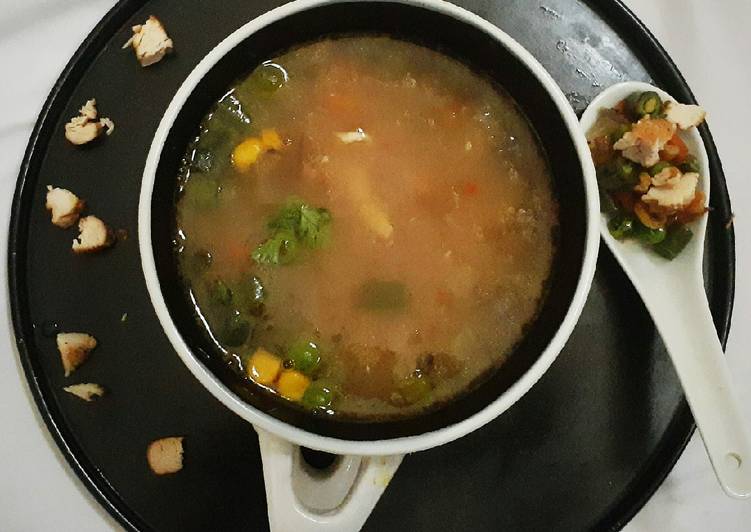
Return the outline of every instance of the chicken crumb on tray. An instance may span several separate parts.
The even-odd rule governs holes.
[[[68,190],[47,185],[46,208],[51,212],[51,220],[53,224],[61,228],[68,228],[75,224],[78,220],[81,212],[85,206],[85,202]]]
[[[114,236],[112,231],[102,220],[95,216],[89,215],[79,220],[79,236],[73,240],[72,248],[74,252],[79,254],[96,252],[106,248],[112,245],[114,241]]]
[[[94,398],[103,396],[105,392],[102,386],[95,383],[81,383],[64,387],[63,389],[67,392],[78,397],[87,402],[92,402]]]
[[[96,108],[96,99],[89,99],[79,111],[79,115],[72,118],[65,126],[65,136],[68,141],[75,145],[82,145],[90,142],[94,140],[104,132],[109,136],[115,129],[114,122],[108,118],[102,118],[97,121],[98,112]]]
[[[150,468],[156,475],[162,475],[175,473],[181,470],[183,466],[183,437],[166,437],[154,441],[149,444],[147,450],[147,460]]]
[[[169,38],[163,25],[155,16],[150,16],[144,24],[136,25],[132,27],[133,34],[129,40],[123,45],[123,49],[128,47],[132,47],[138,60],[142,67],[146,67],[159,62],[162,58],[173,50],[173,41]]]
[[[91,335],[84,333],[59,333],[56,338],[57,347],[60,354],[65,376],[67,377],[88,359],[91,351],[97,346],[97,340]]]

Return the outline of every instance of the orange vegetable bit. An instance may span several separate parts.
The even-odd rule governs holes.
[[[634,204],[634,213],[643,225],[651,229],[658,229],[664,227],[667,221],[667,217],[664,213],[660,214],[651,213],[646,205],[641,200]]]
[[[622,114],[625,114],[626,104],[626,100],[624,99],[617,103],[613,108],[617,111]]]
[[[648,191],[651,184],[651,176],[646,172],[641,172],[639,176],[639,183],[632,189],[636,192],[645,193]]]
[[[463,186],[462,190],[465,196],[471,196],[477,194],[477,193],[479,189],[477,184],[473,182],[468,182],[463,185]]]
[[[702,191],[697,190],[691,203],[684,209],[678,212],[676,216],[677,221],[685,224],[698,219],[708,211],[706,204],[706,197]]]
[[[689,151],[685,143],[676,132],[665,146],[665,149],[660,152],[660,158],[664,160],[672,162],[676,164],[681,164],[685,161],[689,154]]]

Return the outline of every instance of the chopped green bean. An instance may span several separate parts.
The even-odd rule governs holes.
[[[420,372],[416,371],[404,380],[399,387],[398,393],[403,402],[409,405],[416,403],[426,397],[432,391],[432,386],[429,379]]]
[[[640,241],[648,245],[654,245],[663,241],[667,237],[667,232],[664,227],[653,229],[647,227],[640,223],[636,223],[633,232],[635,237]]]
[[[409,297],[406,287],[401,281],[389,281],[372,279],[367,281],[361,285],[357,294],[357,305],[362,308],[374,311],[394,311],[404,309],[407,305]]]
[[[666,259],[671,260],[677,257],[690,241],[693,235],[692,231],[683,225],[676,225],[668,229],[665,239],[653,246],[654,251]]]
[[[659,115],[662,111],[662,100],[656,92],[650,91],[644,91],[639,97],[635,106],[636,114],[643,116],[649,115],[653,117]]]
[[[634,228],[634,218],[624,214],[620,214],[612,217],[608,223],[608,228],[611,235],[617,240],[621,240],[632,235]]]
[[[678,168],[684,173],[700,173],[700,166],[697,158],[693,155],[689,155],[685,160]]]
[[[670,162],[664,161],[660,161],[648,169],[649,176],[654,176],[658,174],[664,170],[673,166]]]
[[[610,162],[597,168],[597,177],[601,188],[607,191],[616,191],[632,189],[635,185],[639,183],[639,168],[633,163],[622,157],[618,157]]]

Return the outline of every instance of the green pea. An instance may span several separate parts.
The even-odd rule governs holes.
[[[278,64],[271,62],[265,62],[254,70],[249,80],[256,92],[266,95],[273,94],[287,82],[288,76],[286,70]]]
[[[238,311],[234,311],[231,316],[225,320],[219,332],[218,336],[220,341],[227,346],[234,347],[242,345],[247,339],[250,334],[251,328],[250,322]]]
[[[292,345],[288,351],[287,356],[294,364],[294,368],[306,374],[311,374],[317,369],[321,362],[320,349],[314,342],[308,341],[301,341]]]
[[[326,409],[330,407],[333,401],[334,395],[332,389],[320,383],[313,382],[305,391],[301,401],[304,407],[311,410],[320,409]]]

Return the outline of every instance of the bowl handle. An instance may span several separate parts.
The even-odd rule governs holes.
[[[258,436],[263,468],[270,528],[271,532],[355,532],[360,530],[399,466],[404,455],[382,456],[339,456],[329,468],[320,470],[309,466],[302,457],[300,447],[255,426]]]

